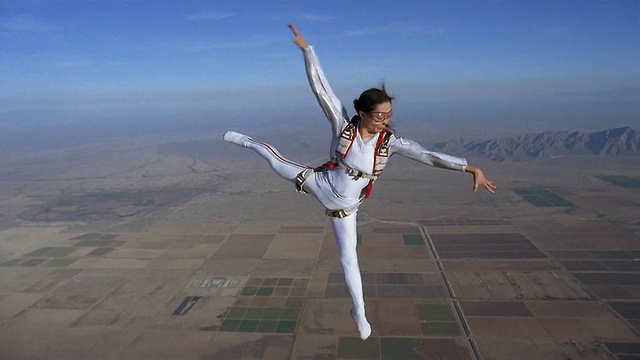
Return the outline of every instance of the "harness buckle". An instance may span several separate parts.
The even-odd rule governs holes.
[[[349,215],[349,214],[345,213],[347,212],[343,209],[339,209],[335,210],[326,210],[325,213],[327,217],[334,218],[343,218]]]

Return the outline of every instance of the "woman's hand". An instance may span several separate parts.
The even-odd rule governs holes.
[[[295,37],[292,41],[295,44],[302,50],[308,49],[308,45],[304,38],[302,37],[294,25],[290,24],[288,26],[292,31]]]
[[[496,189],[495,185],[485,177],[481,169],[477,167],[468,164],[465,171],[473,174],[473,190],[475,193],[481,184],[488,192],[495,193]]]

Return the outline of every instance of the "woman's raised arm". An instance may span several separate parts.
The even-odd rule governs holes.
[[[305,67],[308,79],[312,90],[320,106],[331,125],[333,135],[337,137],[348,122],[349,118],[345,107],[335,94],[329,84],[319,63],[318,59],[312,46],[310,46],[298,31],[294,25],[288,25],[295,37],[292,41],[295,44],[303,51],[305,62]]]

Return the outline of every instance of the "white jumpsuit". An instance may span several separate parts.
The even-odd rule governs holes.
[[[364,340],[370,335],[371,329],[365,317],[362,281],[356,253],[357,235],[356,211],[346,217],[330,219],[347,285],[353,304],[351,313],[358,327],[361,336]],[[363,189],[370,181],[364,178],[356,179],[348,174],[344,168],[337,166],[330,170],[313,173],[304,184],[304,189],[316,198],[328,210],[343,209],[355,206],[359,203]],[[310,85],[332,128],[332,139],[329,156],[334,156],[341,132],[350,120],[346,109],[331,88],[321,68],[313,47],[309,46],[304,52],[305,66]],[[465,159],[430,151],[413,141],[400,138],[392,135],[389,144],[389,156],[398,154],[432,166],[455,170],[464,171],[467,164]],[[309,167],[291,161],[281,156],[277,150],[268,144],[244,136],[234,139],[227,132],[224,139],[254,150],[265,159],[276,173],[285,179],[293,182],[298,174]],[[379,134],[365,141],[357,134],[352,146],[343,161],[347,166],[366,173],[371,173],[373,169],[374,154]]]

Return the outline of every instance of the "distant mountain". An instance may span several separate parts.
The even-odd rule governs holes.
[[[456,139],[434,144],[433,149],[437,151],[460,156],[476,156],[481,155],[500,162],[507,160],[519,161],[536,158],[546,158],[563,155],[635,155],[640,154],[640,133],[630,127],[624,127],[589,133],[580,131],[571,132],[567,131],[537,133],[514,137],[506,137],[489,140],[472,140]]]

